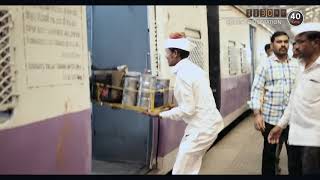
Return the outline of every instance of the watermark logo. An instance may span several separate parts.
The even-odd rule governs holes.
[[[254,23],[263,24],[278,25],[283,23],[283,21],[286,21],[287,17],[287,10],[285,9],[246,9],[246,17],[228,17],[220,18],[220,20],[224,20],[225,21],[227,25],[231,25],[248,24]]]
[[[282,24],[282,20],[280,19],[269,19],[265,18],[261,19],[254,19],[243,17],[223,17],[218,19],[220,22],[224,22],[228,25],[233,25],[250,24],[257,24],[255,23],[262,24],[278,25]]]
[[[290,25],[297,26],[301,24],[303,22],[304,18],[303,14],[299,11],[297,10],[294,10],[290,11],[290,12],[287,17],[287,19]]]
[[[246,16],[249,18],[286,18],[287,16],[287,10],[285,9],[247,9],[246,12]]]

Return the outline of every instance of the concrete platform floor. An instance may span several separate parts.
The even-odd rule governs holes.
[[[260,132],[256,131],[253,125],[253,117],[249,116],[243,120],[228,133],[215,145],[208,151],[203,160],[203,163],[199,174],[210,174],[233,175],[257,175],[261,174],[262,151],[263,145],[263,138]],[[285,145],[283,145],[280,157],[280,164],[281,172],[280,174],[284,175],[288,175],[286,150]]]

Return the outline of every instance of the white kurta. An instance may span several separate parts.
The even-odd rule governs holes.
[[[316,61],[307,69],[305,69],[305,65],[301,63],[299,72],[297,76],[296,86],[292,94],[291,93],[289,104],[284,113],[278,124],[279,127],[285,128],[289,123],[290,127],[288,141],[290,145],[303,146],[309,146],[320,147],[320,57],[318,57]]]
[[[207,73],[188,59],[183,59],[173,67],[173,72],[176,76],[176,81],[174,91],[174,95],[177,102],[178,106],[168,111],[160,113],[160,118],[175,120],[182,120],[186,122],[187,126],[179,148],[179,150],[175,164],[173,168],[173,174],[198,174],[201,166],[202,158],[205,153],[215,140],[218,134],[223,128],[224,126],[222,117],[217,109],[210,85]]]

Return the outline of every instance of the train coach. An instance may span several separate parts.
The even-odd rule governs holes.
[[[170,79],[171,89],[175,81],[165,60],[164,42],[170,32],[179,31],[185,32],[188,39],[196,44],[196,48],[191,53],[190,60],[207,72],[216,103],[227,126],[248,109],[247,103],[255,67],[264,56],[263,46],[267,43],[272,32],[268,27],[247,20],[243,11],[236,6],[34,6],[0,6],[0,174],[126,174],[165,174],[172,169],[180,141],[186,125],[183,121],[176,121],[153,119],[138,112],[111,108],[92,101],[90,95],[90,85],[91,67],[111,68],[127,64],[129,71],[144,72],[147,68],[153,76]]]
[[[196,44],[196,48],[192,51],[189,59],[207,72],[216,103],[223,117],[226,127],[248,109],[247,102],[249,98],[253,72],[260,59],[264,58],[264,45],[270,41],[271,31],[268,27],[248,20],[242,10],[236,6],[89,6],[87,10],[88,18],[88,30],[89,48],[92,56],[92,63],[94,67],[106,68],[115,67],[126,63],[130,71],[144,72],[148,68],[154,76],[170,79],[170,86],[174,86],[174,78],[171,73],[165,57],[164,42],[170,32],[185,32],[188,39]],[[183,121],[176,121],[152,119],[139,113],[125,110],[116,110],[102,106],[98,103],[93,103],[92,121],[93,125],[93,170],[115,173],[138,173],[165,174],[172,169],[180,142],[186,125]]]

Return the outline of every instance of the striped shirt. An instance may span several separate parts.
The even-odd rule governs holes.
[[[288,104],[290,95],[293,88],[295,82],[295,78],[298,68],[298,63],[296,59],[289,59],[281,62],[274,54],[267,59],[267,60],[262,62],[257,68],[252,87],[251,94],[251,100],[249,103],[251,110],[261,110],[264,121],[272,125],[276,125],[283,114],[285,109]]]

